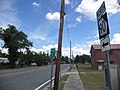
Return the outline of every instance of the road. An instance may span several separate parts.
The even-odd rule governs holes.
[[[30,68],[26,68],[11,70],[0,71],[0,90],[33,90],[44,83],[45,82],[49,80],[50,79],[50,75],[51,67],[50,65],[48,66],[38,67]],[[68,67],[70,65],[64,64],[62,65],[61,66],[61,71]],[[53,73],[55,73],[55,65],[54,66],[53,72],[54,71]]]

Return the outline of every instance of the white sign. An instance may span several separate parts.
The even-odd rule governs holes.
[[[103,15],[106,10],[105,6],[105,2],[104,0],[100,7],[96,13],[97,15],[97,19],[98,19]]]
[[[100,41],[101,45],[102,52],[103,51],[111,50],[110,49],[110,40],[108,35],[107,37],[106,37]]]
[[[98,23],[99,24],[100,36],[104,36],[102,35],[107,34],[107,25],[106,21],[102,18],[101,18]]]
[[[109,30],[107,17],[107,13],[105,13],[98,21],[98,25],[99,33],[99,37],[100,39],[103,38],[109,34]]]

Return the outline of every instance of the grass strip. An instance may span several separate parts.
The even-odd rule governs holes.
[[[81,79],[84,87],[85,89],[86,90],[106,90],[104,76],[104,71],[95,70],[91,69],[91,66],[89,65],[77,65],[77,68]]]
[[[62,76],[62,77],[59,82],[59,88],[58,86],[59,89],[57,90],[63,90],[65,84],[67,80],[69,75],[66,75]]]

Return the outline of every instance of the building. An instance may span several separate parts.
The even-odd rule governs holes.
[[[9,62],[8,58],[6,58],[0,57],[0,63],[8,63]]]
[[[92,45],[91,48],[90,52],[91,54],[91,65],[93,69],[103,69],[104,68],[104,64],[106,60],[106,53],[101,51],[101,46],[99,45]],[[111,44],[110,47],[111,45],[110,56],[110,63],[115,64],[120,66],[120,44]]]

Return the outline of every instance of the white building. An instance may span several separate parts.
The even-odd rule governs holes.
[[[0,57],[0,63],[8,63],[9,62],[8,58],[4,58]]]

